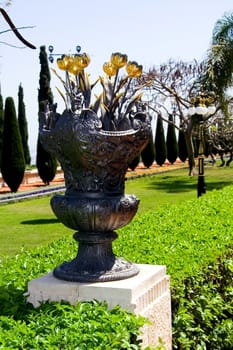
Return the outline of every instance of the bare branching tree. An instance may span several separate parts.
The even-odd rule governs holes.
[[[232,95],[233,75],[233,13],[228,13],[218,20],[213,29],[212,43],[206,55],[206,59],[199,63],[195,60],[190,63],[178,62],[170,61],[158,67],[154,67],[148,72],[144,74],[143,79],[140,83],[145,83],[149,92],[153,97],[149,107],[155,111],[161,113],[164,121],[169,122],[169,113],[177,117],[175,125],[176,129],[181,129],[184,133],[187,147],[190,169],[189,174],[192,175],[195,169],[194,150],[192,139],[198,126],[198,122],[197,118],[187,114],[187,108],[190,106],[193,96],[204,95],[207,101],[215,102],[216,111],[213,115],[203,116],[204,127],[209,142],[214,148],[220,152],[231,152],[233,155],[233,147],[231,139],[233,138],[233,123],[231,122],[233,113],[233,99]]]
[[[169,115],[173,114],[174,118],[174,125],[176,128],[184,133],[187,147],[189,163],[189,175],[193,175],[195,172],[195,165],[193,139],[192,138],[194,132],[198,121],[187,113],[188,108],[191,106],[191,101],[194,96],[202,92],[203,94],[200,78],[205,67],[203,63],[199,63],[195,60],[191,62],[187,63],[181,61],[177,62],[171,60],[166,63],[158,67],[154,67],[148,72],[144,74],[140,82],[141,84],[145,84],[153,97],[149,105],[149,109],[151,109],[155,112],[161,113],[162,117],[165,122],[170,123],[169,119]],[[204,121],[205,122],[211,118],[211,116],[207,116]]]
[[[11,31],[15,34],[18,39],[27,47],[28,47],[32,49],[36,49],[36,47],[25,39],[20,33],[18,30],[19,28],[16,28],[14,24],[9,16],[6,11],[2,8],[0,8],[0,11],[3,17],[9,26]],[[6,43],[2,42],[3,43],[14,47],[16,46]],[[4,32],[0,32],[1,35],[7,31],[2,31]],[[22,29],[27,28],[25,27],[20,28]]]

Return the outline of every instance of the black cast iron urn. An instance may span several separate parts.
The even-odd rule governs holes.
[[[53,153],[59,161],[64,171],[66,190],[64,195],[55,195],[51,200],[51,206],[58,219],[66,226],[77,231],[73,236],[78,242],[78,255],[71,261],[65,262],[54,269],[54,274],[57,278],[70,281],[84,282],[109,281],[123,279],[134,276],[138,273],[138,268],[132,263],[114,255],[112,249],[112,242],[117,238],[116,229],[128,224],[137,212],[139,201],[134,195],[124,195],[125,174],[131,161],[137,156],[148,141],[150,130],[150,123],[145,113],[139,113],[134,116],[131,126],[128,130],[114,131],[107,131],[102,129],[102,124],[97,116],[92,110],[84,109],[79,115],[67,110],[61,115],[54,113],[41,113],[39,137],[42,144],[47,151]]]

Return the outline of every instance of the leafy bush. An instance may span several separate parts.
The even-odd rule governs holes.
[[[78,303],[75,307],[65,303],[44,303],[39,309],[35,310],[29,305],[15,314],[15,320],[11,317],[1,316],[0,321],[1,321],[0,342],[1,347],[9,349],[78,349],[82,350],[99,349],[138,349],[139,342],[136,339],[139,333],[138,328],[143,325],[143,318],[137,318],[116,306],[116,307],[109,311],[106,304],[94,301],[92,302]]]
[[[215,349],[228,350],[232,340],[232,316],[233,312],[232,301],[232,244],[233,240],[232,227],[233,213],[231,209],[233,205],[233,187],[227,187],[223,190],[210,193],[197,199],[176,205],[162,207],[155,212],[151,211],[137,217],[127,226],[118,231],[120,238],[114,242],[114,253],[137,263],[166,265],[172,284],[174,349]],[[141,325],[146,321],[117,307],[112,310],[107,310],[107,306],[94,301],[90,303],[80,303],[74,307],[63,303],[46,303],[36,310],[30,304],[26,304],[23,295],[26,290],[28,281],[50,271],[65,260],[73,258],[76,254],[76,244],[71,237],[54,242],[47,247],[29,251],[24,251],[13,259],[9,259],[0,266],[0,311],[0,346],[10,349],[37,349],[41,348],[52,349],[58,348],[75,349],[140,349],[140,345],[136,339]]]
[[[232,226],[233,218],[233,211],[229,208],[233,208],[233,187],[229,186],[220,191],[213,191],[197,199],[186,201],[177,205],[166,205],[160,208],[155,212],[149,211],[145,214],[139,216],[127,226],[118,231],[120,237],[116,242],[114,246],[116,255],[122,254],[124,257],[137,263],[150,264],[166,265],[168,273],[171,277],[171,281],[172,285],[177,285],[186,277],[198,275],[201,269],[214,261],[227,251],[228,247],[232,246],[233,240]]]
[[[86,350],[93,349],[102,350],[109,349],[113,350],[140,349],[140,338],[139,340],[140,329],[147,321],[143,317],[134,315],[124,310],[117,306],[109,311],[107,305],[98,301],[78,303],[75,307],[65,303],[45,303],[35,310],[31,304],[26,303],[24,294],[26,291],[27,282],[32,279],[53,269],[53,267],[66,257],[61,255],[63,248],[70,257],[74,252],[75,247],[73,243],[63,239],[50,245],[46,248],[23,252],[14,259],[10,259],[0,266],[0,278],[1,282],[0,291],[0,348],[13,349],[75,349]]]
[[[232,255],[233,251],[229,251],[228,255],[223,258],[219,259],[213,264],[209,266],[194,277],[191,276],[185,279],[183,284],[180,284],[172,289],[172,301],[173,349],[204,349],[227,350],[231,350],[233,342],[233,301],[232,303],[233,291],[232,280],[233,264]]]

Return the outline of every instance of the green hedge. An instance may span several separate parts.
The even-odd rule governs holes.
[[[232,342],[233,315],[232,308],[232,256],[233,236],[232,232],[233,212],[233,186],[218,191],[214,191],[196,199],[178,205],[164,206],[155,212],[151,211],[134,219],[132,223],[118,231],[119,237],[114,243],[114,253],[137,263],[167,265],[167,272],[171,275],[173,318],[173,339],[174,349],[230,349],[227,344]],[[46,247],[31,251],[24,251],[13,259],[8,260],[0,266],[0,348],[15,349],[106,349],[140,349],[140,345],[136,339],[143,320],[117,307],[108,311],[106,305],[96,302],[79,304],[75,307],[65,304],[56,303],[46,304],[37,309],[33,309],[30,304],[26,304],[23,295],[26,290],[28,281],[46,273],[65,260],[73,258],[76,254],[76,243],[70,236],[70,239],[62,239]]]
[[[217,257],[222,255],[233,242],[233,186],[229,186],[220,191],[214,191],[196,199],[184,202],[178,205],[167,205],[160,208],[154,212],[152,211],[138,217],[129,225],[118,231],[119,237],[115,244],[115,252],[137,263],[155,264],[167,266],[167,271],[171,276],[171,281],[172,285],[176,285],[186,277],[198,274],[200,270],[210,262],[215,261]]]
[[[232,284],[233,266],[233,249],[198,273],[198,276],[191,276],[185,279],[183,284],[180,284],[172,289],[172,308],[173,340],[173,349],[199,349],[232,350],[233,338],[233,288]]]

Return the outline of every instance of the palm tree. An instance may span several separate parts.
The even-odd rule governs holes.
[[[214,91],[219,101],[221,109],[227,114],[226,89],[233,85],[233,19],[233,13],[230,14],[226,14],[220,19],[216,23],[213,30],[212,40],[212,44],[208,52],[206,64],[206,68],[202,83],[206,91]]]

